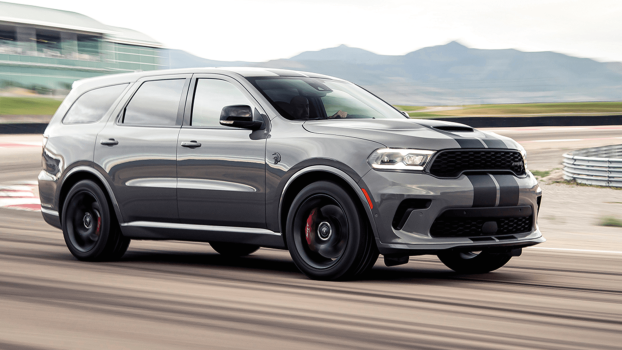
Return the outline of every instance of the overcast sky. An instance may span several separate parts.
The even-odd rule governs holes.
[[[304,51],[333,47],[342,44],[365,49],[379,54],[400,55],[428,46],[439,45],[455,40],[471,47],[486,49],[514,48],[526,51],[553,51],[605,61],[622,61],[622,0],[585,0],[581,1],[561,0],[375,0],[243,0],[161,1],[108,0],[99,2],[79,0],[13,0],[13,2],[73,11],[84,14],[110,25],[126,27],[143,32],[171,48],[181,49],[205,58],[220,60],[262,61],[290,57]]]

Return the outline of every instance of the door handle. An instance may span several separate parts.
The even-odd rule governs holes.
[[[183,147],[194,148],[201,147],[201,143],[197,143],[199,142],[192,140],[194,141],[186,142],[182,142],[181,145]]]
[[[109,146],[113,146],[118,144],[119,142],[112,138],[110,139],[101,141],[100,143],[103,145]]]

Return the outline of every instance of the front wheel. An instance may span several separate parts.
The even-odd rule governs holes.
[[[342,187],[332,182],[320,181],[311,184],[304,188],[295,198],[290,208],[287,219],[286,234],[287,246],[294,261],[299,270],[312,279],[329,280],[340,280],[353,278],[363,274],[372,268],[379,255],[369,224],[365,219],[363,210]]]
[[[500,268],[506,264],[512,257],[511,253],[492,252],[484,250],[479,252],[461,251],[450,251],[438,255],[438,258],[448,267],[456,272],[461,273],[468,274],[487,273]]]

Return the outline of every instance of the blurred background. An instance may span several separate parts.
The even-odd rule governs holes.
[[[622,130],[622,2],[616,0],[533,0],[509,1],[487,0],[329,0],[127,1],[27,0],[0,4],[0,287],[0,349],[38,350],[43,349],[125,348],[168,349],[186,348],[351,349],[619,349],[622,342]],[[527,151],[527,168],[539,179],[544,195],[538,224],[548,242],[525,249],[504,268],[486,275],[459,275],[444,267],[434,256],[411,257],[409,264],[387,268],[380,259],[366,280],[341,283],[310,281],[297,271],[286,251],[263,249],[244,259],[227,259],[201,243],[133,241],[122,261],[111,263],[78,263],[67,251],[60,231],[42,222],[36,179],[41,167],[41,134],[75,80],[103,75],[173,68],[242,66],[282,68],[328,74],[360,84],[414,118],[434,118],[461,122],[516,139]],[[574,155],[593,157],[589,166],[576,166]]]
[[[158,69],[215,66],[256,66],[293,69],[328,74],[352,81],[374,92],[393,104],[417,106],[464,106],[484,104],[598,102],[622,100],[622,48],[619,44],[622,26],[618,20],[622,7],[618,1],[529,1],[514,2],[480,1],[470,7],[459,1],[384,1],[380,7],[376,1],[285,1],[281,0],[208,2],[179,1],[174,4],[161,1],[147,7],[137,2],[109,1],[100,5],[68,0],[51,1],[0,2],[0,87],[3,95],[64,96],[75,80],[99,75]],[[576,112],[609,113],[622,111],[622,106],[617,104],[574,106]],[[522,110],[526,114],[572,112],[569,106],[561,104]],[[465,115],[513,113],[499,106],[494,112],[482,110],[452,112]]]

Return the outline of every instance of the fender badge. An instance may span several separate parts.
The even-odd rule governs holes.
[[[281,160],[281,155],[277,152],[276,152],[272,154],[274,160],[274,164],[278,164]]]

